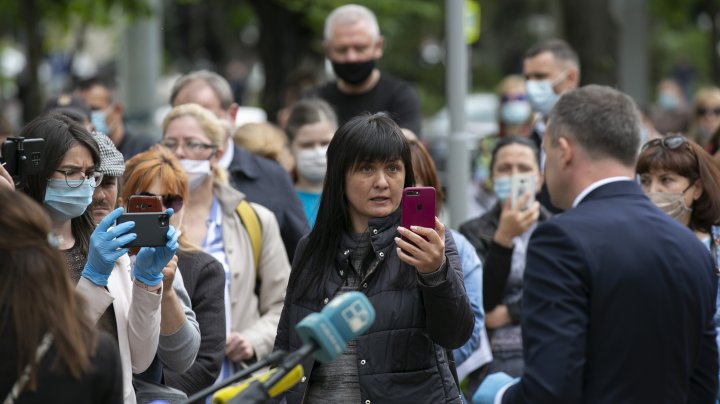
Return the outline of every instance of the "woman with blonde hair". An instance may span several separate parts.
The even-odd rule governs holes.
[[[43,209],[29,197],[0,187],[0,206],[4,207],[0,219],[0,359],[0,397],[4,403],[23,402],[84,403],[119,403],[123,402],[122,373],[117,345],[109,334],[96,332],[94,324],[89,317],[77,314],[86,311],[86,302],[75,290],[67,275],[63,258],[57,247],[56,236],[50,233],[51,221]]]
[[[695,94],[693,106],[693,115],[689,137],[702,147],[706,147],[720,126],[720,88],[714,87],[701,87]],[[712,139],[716,149],[718,139]]]
[[[289,149],[287,136],[281,129],[270,123],[264,122],[262,123],[247,123],[237,128],[233,134],[233,140],[235,144],[243,148],[256,155],[270,159],[275,161],[283,167],[288,173],[292,172],[294,165],[294,160]]]
[[[227,173],[218,162],[225,151],[224,130],[215,116],[209,111],[196,104],[186,104],[174,107],[164,119],[162,144],[172,152],[188,177],[189,195],[183,221],[184,234],[190,242],[199,246],[222,264],[226,274],[225,303],[227,337],[225,347],[226,360],[220,378],[225,378],[231,374],[236,363],[260,359],[271,352],[290,271],[290,267],[275,215],[264,206],[246,202],[245,195],[228,185]],[[254,245],[239,211],[249,206],[260,225],[262,236],[260,246]]]

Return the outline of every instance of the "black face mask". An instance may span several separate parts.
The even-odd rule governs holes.
[[[365,81],[370,75],[375,67],[375,60],[372,59],[367,61],[361,62],[337,63],[338,62],[331,61],[333,69],[337,77],[352,85],[356,85]]]

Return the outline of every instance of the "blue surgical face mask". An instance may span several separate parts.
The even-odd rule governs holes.
[[[52,217],[63,220],[69,220],[81,216],[92,201],[94,190],[92,186],[91,180],[74,180],[56,179],[48,179],[45,195],[44,204],[49,210]],[[74,186],[78,185],[75,189],[67,185],[69,183]]]
[[[658,96],[657,100],[657,104],[660,108],[665,109],[676,109],[680,107],[680,102],[677,97],[673,94],[669,92],[661,92]]]
[[[554,92],[553,83],[549,78],[544,80],[526,80],[526,91],[528,98],[530,104],[534,110],[544,115],[548,114],[559,98],[559,95]]]
[[[510,195],[512,186],[512,176],[504,176],[502,177],[497,177],[493,179],[493,186],[494,192],[497,197],[503,204],[509,195]]]
[[[509,101],[503,104],[500,111],[500,118],[503,123],[514,125],[523,123],[527,121],[531,114],[531,106],[527,101],[521,100],[515,100],[513,101]]]
[[[91,122],[95,128],[96,131],[105,134],[106,136],[110,136],[109,129],[106,122],[106,117],[104,111],[100,110],[96,110],[91,112]]]

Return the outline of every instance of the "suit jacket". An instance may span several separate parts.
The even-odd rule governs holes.
[[[656,208],[633,181],[620,181],[604,185],[590,192],[578,206],[538,226],[530,241],[524,282],[523,327],[525,371],[521,380],[506,391],[502,403],[712,403],[717,390],[718,359],[713,322],[717,281],[710,255],[707,250],[689,230]]]

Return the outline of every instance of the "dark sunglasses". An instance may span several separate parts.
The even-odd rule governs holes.
[[[167,195],[157,195],[147,192],[142,192],[138,195],[147,196],[160,196],[162,201],[163,206],[166,208],[172,208],[175,213],[181,210],[183,206],[183,200],[182,196],[169,194]]]
[[[688,142],[686,138],[682,135],[672,135],[663,138],[659,138],[651,140],[645,143],[641,148],[641,152],[646,150],[651,147],[656,147],[654,146],[660,145],[665,148],[670,150],[674,150],[679,148],[684,145]]]
[[[526,95],[522,94],[514,95],[509,95],[503,94],[501,97],[501,102],[504,103],[511,101],[523,101],[527,100],[527,99]]]
[[[716,116],[720,116],[720,107],[714,108],[710,108],[700,107],[696,109],[696,112],[697,116],[704,116],[709,113],[710,113]]]

